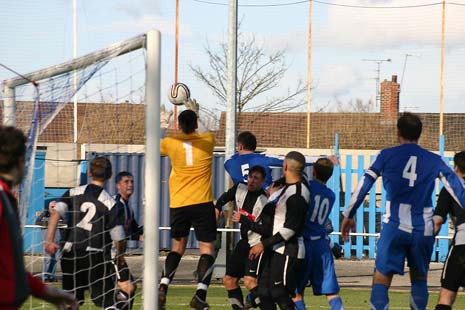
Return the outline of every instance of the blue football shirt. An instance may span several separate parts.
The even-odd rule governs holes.
[[[415,230],[424,231],[426,237],[433,234],[433,226],[432,219],[433,213],[432,194],[435,187],[435,179],[439,178],[448,192],[463,206],[465,205],[465,189],[462,182],[440,156],[426,150],[415,144],[403,144],[398,146],[381,150],[370,167],[359,182],[347,208],[344,212],[344,216],[353,218],[357,209],[362,203],[365,196],[378,177],[382,175],[383,185],[386,191],[386,209],[383,222],[397,224],[399,229],[408,232]]]
[[[303,236],[308,239],[314,239],[315,237],[324,238],[327,236],[326,223],[330,214],[335,201],[335,195],[333,191],[324,184],[315,180],[309,181],[310,195],[310,201]]]

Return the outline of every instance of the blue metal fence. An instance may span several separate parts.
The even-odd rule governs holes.
[[[357,211],[356,224],[356,233],[365,234],[351,237],[349,241],[343,245],[346,258],[355,257],[359,259],[375,257],[376,242],[377,238],[375,234],[379,232],[382,215],[385,209],[386,193],[382,187],[378,184],[371,189],[363,206]],[[328,182],[328,186],[336,193],[336,202],[330,215],[336,233],[340,231],[341,212],[347,207],[353,190],[367,167],[365,155],[341,155],[340,160],[344,165],[336,167],[332,177]],[[105,155],[112,161],[114,173],[124,170],[130,171],[134,175],[135,183],[135,191],[131,203],[139,222],[143,224],[143,215],[144,201],[143,196],[144,180],[143,176],[144,156],[140,153],[101,153],[97,154],[89,154],[90,158],[96,155]],[[168,158],[162,156],[161,167],[161,200],[158,206],[160,213],[160,226],[169,226],[169,198],[168,179],[171,168]],[[225,171],[223,167],[224,155],[215,153],[213,165],[213,189],[215,197],[219,197],[224,190],[224,183]],[[447,255],[448,239],[437,239],[431,260],[444,261]],[[169,231],[161,231],[160,236],[160,249],[169,249],[171,244]],[[197,248],[197,243],[192,232],[188,244],[188,248]],[[113,195],[116,191],[114,181],[109,181],[106,187]],[[444,224],[438,236],[448,236],[448,226]],[[273,171],[273,177],[280,177],[281,169],[276,167]],[[335,242],[341,242],[339,234],[334,234],[330,237]],[[436,194],[433,194],[432,200],[434,205],[436,204]],[[307,175],[311,175],[311,168],[306,168]],[[446,158],[449,163],[452,158]],[[369,162],[373,160],[372,154]],[[377,183],[382,182],[378,179]]]

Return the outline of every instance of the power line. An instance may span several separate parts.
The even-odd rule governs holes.
[[[439,5],[443,4],[441,2],[425,4],[416,5],[396,6],[370,6],[352,5],[340,4],[322,1],[314,0],[312,0],[313,2],[326,5],[332,6],[345,7],[353,8],[372,9],[398,9],[411,8],[426,7]]]
[[[247,7],[272,7],[287,6],[300,4],[309,2],[309,0],[300,0],[302,1],[297,1],[284,3],[268,4],[238,4],[238,6]],[[224,6],[229,6],[227,5],[229,4],[210,1],[202,0],[192,0],[195,2],[203,3],[208,4]]]
[[[300,1],[295,1],[282,3],[270,4],[238,4],[238,6],[245,7],[274,7],[289,6],[301,4],[310,2],[310,1],[321,4],[331,6],[346,7],[350,8],[373,9],[395,9],[414,8],[434,6],[443,4],[440,2],[431,3],[415,5],[397,6],[368,6],[356,5],[342,4],[323,1],[315,0],[302,0]],[[193,0],[191,1],[207,4],[225,6],[229,5],[226,3],[217,2],[205,0]],[[449,4],[465,6],[465,4],[453,3],[449,3]]]

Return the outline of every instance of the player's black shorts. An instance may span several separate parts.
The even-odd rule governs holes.
[[[292,296],[294,297],[297,283],[298,272],[303,260],[291,257],[273,251],[273,252],[268,255],[265,269],[259,273],[259,286],[272,291],[276,288],[280,290],[284,289]]]
[[[72,292],[76,297],[80,303],[83,303],[85,290],[89,289],[91,298],[94,303],[97,307],[109,307],[114,305],[115,301],[115,284],[113,280],[115,270],[111,261],[110,255],[106,255],[102,252],[64,252],[61,261],[61,265],[63,273],[63,278],[62,285],[63,289]]]
[[[465,245],[460,245],[456,246],[452,245],[449,250],[448,256],[444,265],[441,278],[441,287],[442,287],[451,291],[457,292],[461,286],[465,286]]]
[[[194,229],[197,240],[203,242],[213,242],[216,238],[216,223],[215,210],[213,202],[204,203],[177,208],[171,208],[170,211],[171,233],[171,237],[177,239],[175,238],[188,237],[191,225]]]
[[[248,257],[250,248],[248,242],[242,238],[236,245],[233,252],[227,261],[226,270],[225,274],[235,278],[241,278],[245,276],[255,277],[256,279],[258,272],[259,264],[261,256],[253,260],[249,260]]]

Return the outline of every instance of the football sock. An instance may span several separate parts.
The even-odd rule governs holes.
[[[388,291],[388,287],[382,284],[373,284],[372,289],[370,301],[371,307],[372,310],[384,310],[388,308],[389,302]]]
[[[427,284],[426,280],[412,280],[411,287],[411,296],[410,301],[411,309],[418,310],[416,309],[421,310],[426,309],[426,308],[428,301],[428,293]]]
[[[181,255],[177,252],[171,251],[167,256],[166,260],[165,261],[165,269],[164,269],[160,283],[160,289],[164,290],[166,291],[168,286],[174,277],[177,268],[181,259]]]
[[[198,297],[205,301],[206,300],[207,290],[210,283],[213,271],[215,258],[213,256],[206,254],[202,254],[199,259],[197,270],[198,282],[196,294]]]
[[[451,306],[442,304],[438,304],[437,306],[436,304],[435,310],[452,310],[452,307]]]
[[[344,309],[341,297],[340,296],[336,296],[338,297],[332,298],[333,299],[329,300],[329,304],[331,308],[331,310],[344,310]]]
[[[258,286],[257,286],[250,290],[248,295],[247,298],[251,297],[251,303],[253,307],[257,307],[260,303],[259,289]]]
[[[305,305],[304,300],[299,300],[294,302],[295,306],[295,309],[298,310],[305,310]]]
[[[237,288],[232,290],[228,290],[228,295],[229,301],[232,306],[232,309],[236,310],[240,310],[244,308],[242,291],[239,287]]]

